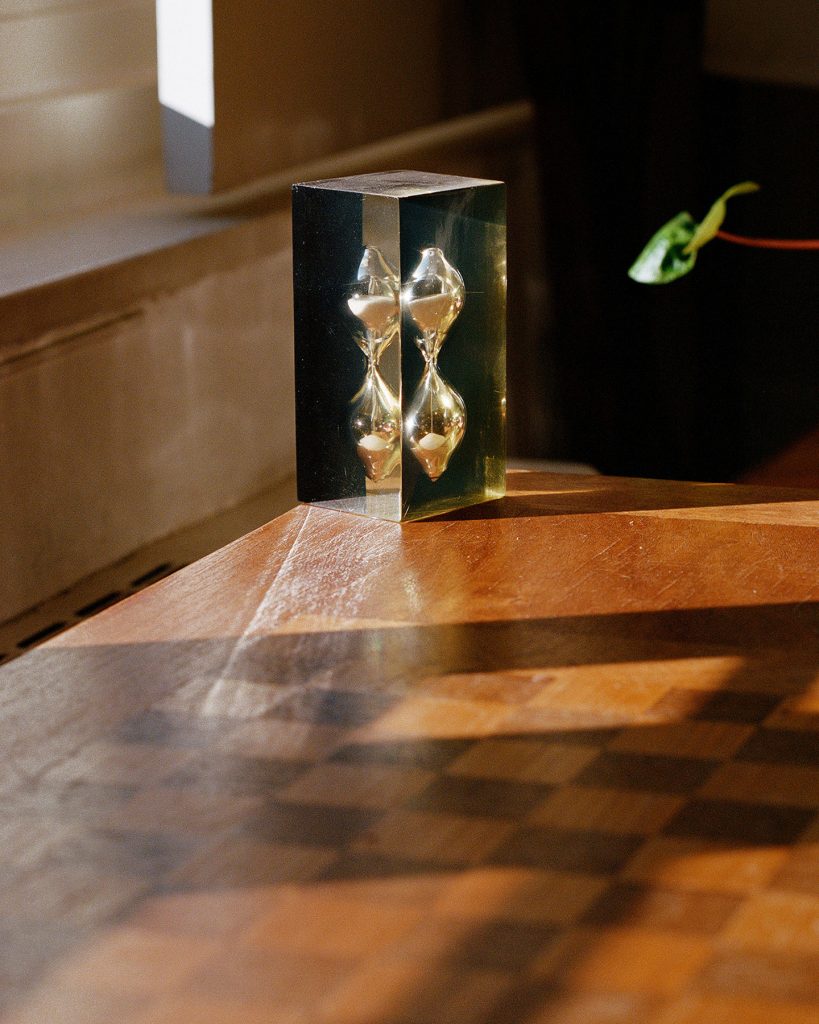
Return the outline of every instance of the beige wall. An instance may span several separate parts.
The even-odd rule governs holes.
[[[113,321],[99,328],[76,324],[38,351],[0,367],[0,549],[3,553],[0,577],[0,622],[153,540],[239,502],[289,473],[293,456],[289,216],[284,213],[267,219],[264,231],[269,252],[237,269],[204,275],[195,283],[168,294],[159,293],[115,314]]]
[[[4,0],[0,10],[0,233],[112,203],[131,201],[134,195],[161,189],[161,153],[156,78],[154,0]]]
[[[413,5],[327,0],[275,3],[264,0],[213,0],[217,122],[214,134],[217,185],[223,187],[438,120],[442,115],[441,0],[417,0]],[[157,78],[155,0],[3,0],[0,9],[0,235],[104,209],[119,208],[164,192]]]
[[[256,0],[213,0],[215,102],[214,173],[216,187],[232,186],[274,171],[435,122],[443,117],[443,69],[444,53],[442,0],[415,0],[411,3],[385,3],[375,0],[342,3],[335,0],[301,0],[297,3],[260,3]]]

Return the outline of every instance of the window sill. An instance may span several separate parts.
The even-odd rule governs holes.
[[[531,105],[524,100],[428,127],[298,167],[217,196],[205,198],[168,198],[131,213],[97,217],[0,245],[0,364],[11,361],[56,341],[67,326],[105,322],[151,294],[180,288],[201,276],[233,267],[264,255],[281,243],[282,230],[270,231],[270,217],[289,221],[289,185],[296,181],[395,167],[410,159],[419,169],[432,166],[443,171],[450,160],[462,161],[465,154],[526,138],[535,116]]]

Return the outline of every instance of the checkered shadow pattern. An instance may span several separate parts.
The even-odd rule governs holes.
[[[733,656],[655,665],[641,663],[423,676],[400,686],[317,684],[283,692],[258,717],[204,713],[207,684],[198,682],[128,719],[37,779],[6,847],[18,853],[1,868],[14,896],[5,906],[4,963],[8,1024],[52,1022],[263,1024],[714,1024],[756,1021],[815,1024],[819,1002],[819,705],[815,658],[742,664]]]

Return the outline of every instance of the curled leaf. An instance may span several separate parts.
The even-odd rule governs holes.
[[[641,283],[658,284],[668,283],[688,273],[694,267],[697,251],[718,233],[726,214],[726,201],[735,195],[757,191],[760,186],[751,180],[733,186],[724,192],[711,207],[702,221],[698,225],[687,211],[681,213],[661,227],[650,240],[627,273],[634,280]]]
[[[628,276],[639,283],[654,284],[668,283],[688,273],[694,265],[697,253],[686,251],[697,230],[697,224],[688,212],[682,212],[664,225],[655,233],[628,271]]]
[[[699,225],[693,237],[688,244],[685,250],[686,254],[694,253],[709,241],[713,239],[723,223],[727,210],[725,201],[736,195],[758,191],[760,187],[756,182],[746,181],[733,186],[724,192],[711,207],[705,217]]]

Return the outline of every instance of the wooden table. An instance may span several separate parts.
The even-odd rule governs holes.
[[[819,493],[517,473],[507,500],[404,527],[302,507],[37,649],[1,670],[0,954],[6,1023],[42,1024],[817,1024],[819,1010]]]

